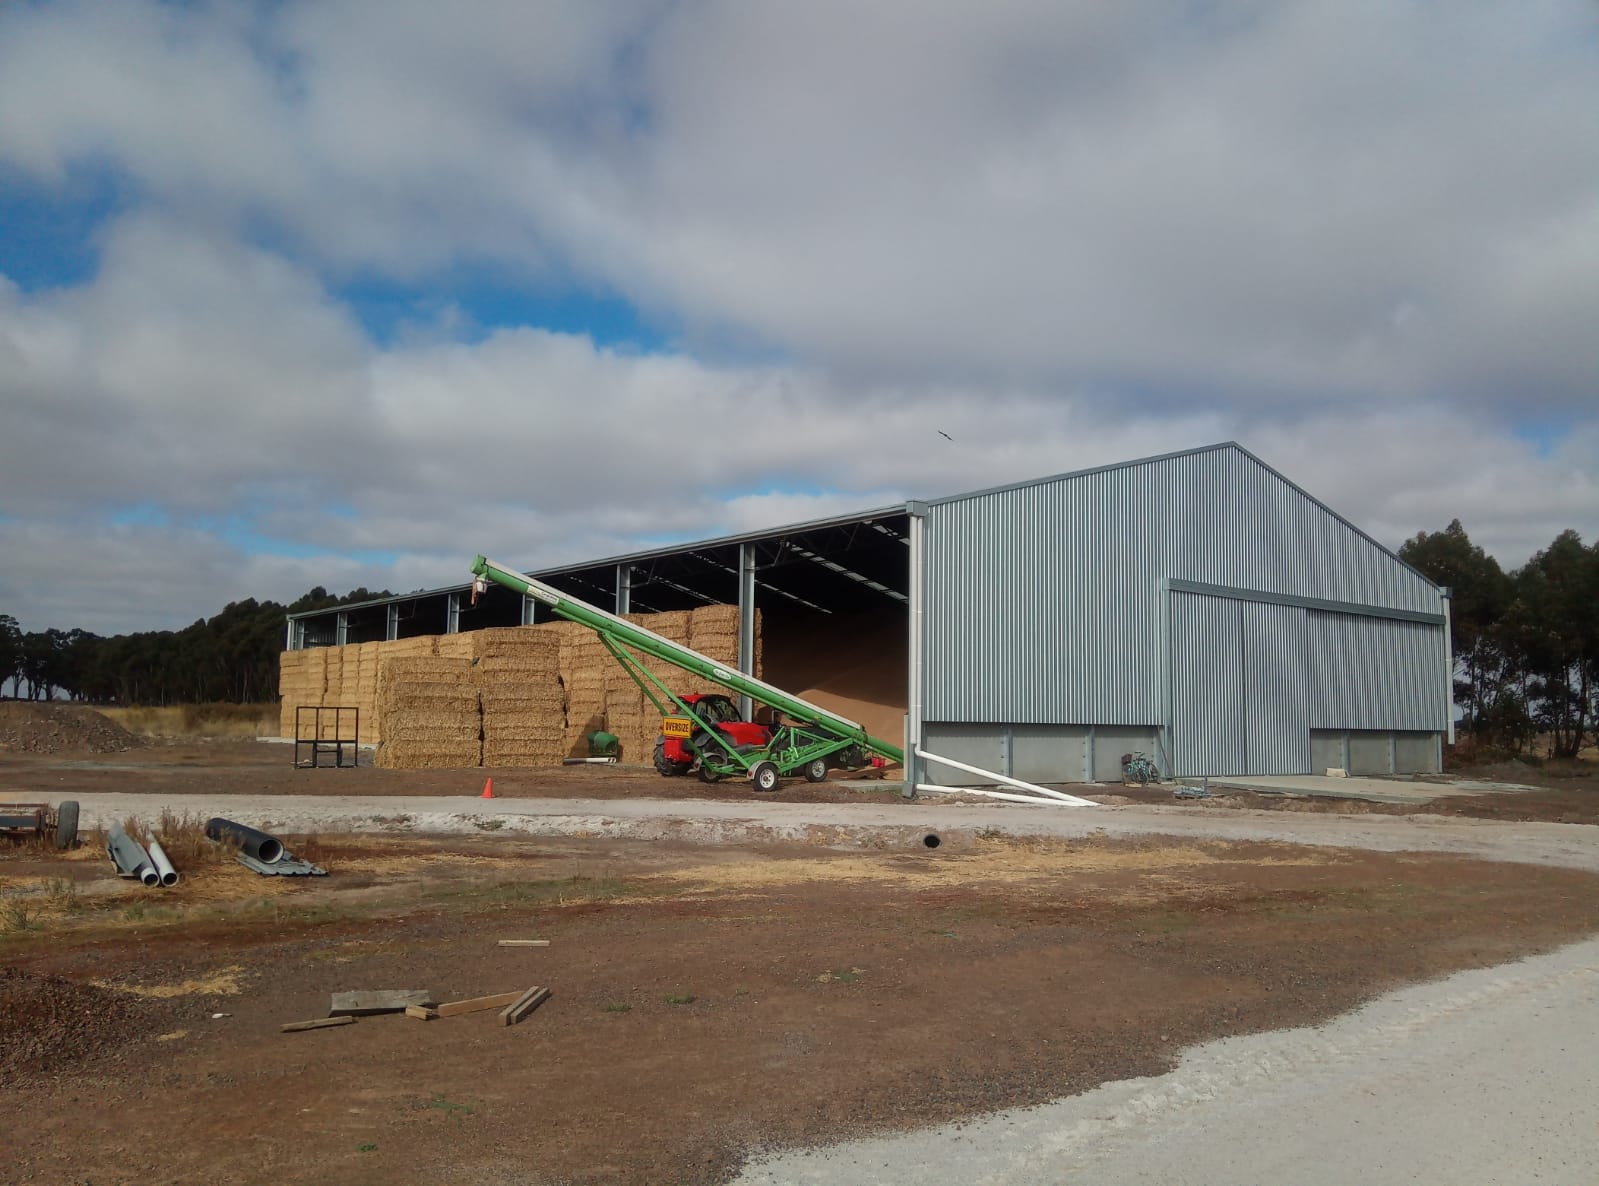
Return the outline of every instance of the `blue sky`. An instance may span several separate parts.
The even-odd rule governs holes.
[[[412,0],[186,4],[65,2],[0,6],[0,608],[26,625],[121,630],[180,625],[242,596],[292,598],[312,585],[406,589],[458,581],[475,551],[546,564],[992,484],[1235,438],[1391,545],[1456,518],[1508,564],[1569,528],[1599,533],[1599,42],[1596,10],[1580,1],[1293,0],[1198,8],[1184,2],[766,6],[727,2],[438,6]]]

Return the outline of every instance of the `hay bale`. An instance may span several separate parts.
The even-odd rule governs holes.
[[[482,749],[482,715],[480,694],[470,660],[444,658],[423,654],[388,654],[380,659],[376,704],[382,742],[377,752],[378,764],[390,768],[442,768],[480,765]]]

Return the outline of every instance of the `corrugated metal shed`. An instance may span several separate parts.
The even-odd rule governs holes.
[[[1441,729],[1446,698],[1442,591],[1390,552],[1242,448],[1226,444],[929,503],[926,522],[925,717],[929,721],[1176,725],[1173,741],[1230,770],[1309,769],[1308,721],[1337,721],[1340,727]],[[1223,707],[1242,703],[1239,720],[1223,724]]]

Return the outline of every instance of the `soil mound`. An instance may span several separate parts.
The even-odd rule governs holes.
[[[16,968],[0,968],[0,1086],[26,1076],[53,1073],[94,1056],[115,1056],[121,1048],[143,1040],[152,1025],[146,1003],[117,992],[55,976],[31,974]]]
[[[0,752],[43,753],[47,754],[70,751],[84,751],[98,753],[124,751],[142,746],[144,742],[95,710],[81,706],[17,701],[0,703]]]

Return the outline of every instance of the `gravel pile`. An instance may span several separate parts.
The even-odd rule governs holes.
[[[25,1076],[52,1073],[93,1056],[115,1055],[122,1047],[143,1039],[151,1024],[149,1002],[95,986],[55,976],[32,974],[16,968],[0,968],[0,1087]]]
[[[123,751],[143,746],[145,742],[95,710],[75,705],[20,702],[0,703],[0,752],[12,752],[49,754],[69,751],[102,753]]]

